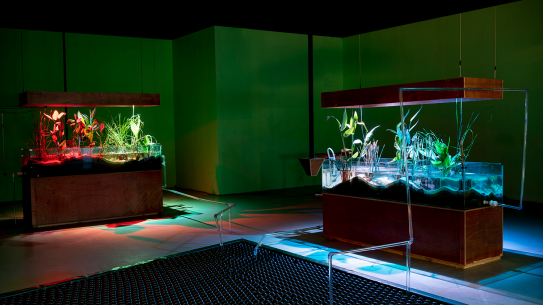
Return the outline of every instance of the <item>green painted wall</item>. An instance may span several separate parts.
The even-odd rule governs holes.
[[[343,90],[343,48],[342,39],[338,38],[314,36],[313,43],[313,67],[314,97],[313,101],[314,117],[314,141],[315,153],[325,153],[330,146],[335,152],[339,152],[342,148],[342,143],[336,121],[332,119],[327,121],[327,116],[334,116],[341,120],[343,113],[343,109],[325,109],[321,108],[321,93],[326,92]],[[317,184],[321,184],[319,180]]]
[[[219,194],[239,193],[320,184],[320,177],[307,177],[297,159],[307,157],[309,152],[308,125],[308,62],[307,35],[301,35],[223,27],[213,27],[175,40],[173,45],[176,116],[182,118],[176,122],[176,130],[178,173],[178,186]],[[340,90],[342,86],[341,77],[341,39],[315,37],[315,101],[320,121],[325,121],[326,114],[320,111],[320,92],[330,89]],[[318,142],[325,138],[329,131],[323,127],[316,135]],[[319,150],[324,151],[327,144],[320,144]]]
[[[155,107],[136,108],[136,113],[140,113],[145,124],[143,132],[153,135],[163,146],[163,152],[167,157],[167,180],[169,185],[175,185],[175,162],[173,92],[172,41],[66,33],[66,63],[68,91],[97,92],[141,92],[161,94],[161,106]],[[20,149],[26,147],[26,143],[30,138],[29,127],[32,121],[31,114],[10,114],[6,112],[16,112],[29,110],[19,107],[18,94],[24,91],[64,91],[64,83],[62,33],[6,29],[0,29],[0,106],[5,113],[5,171],[9,173],[20,171]],[[13,188],[12,177],[1,175],[0,180],[0,201],[11,201],[13,197]],[[132,115],[132,108],[99,108],[96,113],[99,119],[109,119],[111,115],[121,113],[125,116]],[[21,179],[15,177],[15,198],[21,200]],[[68,108],[70,116],[79,109]],[[81,109],[87,113],[89,109]]]
[[[66,33],[66,58],[67,90],[81,92],[113,92],[136,93],[159,93],[161,98],[161,105],[157,107],[136,107],[135,109],[122,107],[102,107],[97,109],[96,115],[99,120],[108,120],[119,115],[124,118],[131,116],[133,112],[139,113],[144,124],[143,130],[145,134],[154,136],[157,142],[162,144],[163,153],[166,157],[166,181],[168,185],[175,185],[176,181],[175,170],[174,112],[173,89],[172,42],[168,40],[159,40],[138,38],[82,34]],[[71,118],[74,112],[79,110],[85,113],[89,112],[90,108],[69,108],[68,113]]]
[[[218,183],[218,151],[217,108],[215,51],[214,28],[212,27],[183,37],[173,41],[173,61],[175,104],[175,132],[177,185],[183,188],[193,189],[215,194],[219,194]]]
[[[315,178],[310,178],[305,175],[297,158],[308,157],[308,63],[307,36],[303,35],[222,27],[215,27],[217,78],[217,102],[219,153],[219,186],[220,194],[238,193],[302,186],[312,184]]]
[[[361,47],[362,87],[369,87],[459,77],[458,61],[460,49],[459,15],[455,15],[360,35]],[[503,79],[505,87],[530,89],[530,119],[528,144],[525,200],[543,202],[543,191],[539,186],[538,174],[543,168],[536,157],[543,147],[541,142],[543,123],[536,119],[543,114],[543,106],[537,101],[543,97],[543,87],[540,74],[543,68],[543,5],[541,1],[525,0],[497,7],[497,78]],[[505,197],[518,199],[520,188],[520,175],[521,169],[524,113],[523,94],[508,93],[503,100],[464,104],[465,120],[474,112],[482,114],[472,128],[478,136],[468,161],[504,162]],[[462,76],[493,78],[494,66],[494,7],[462,14]],[[455,141],[455,105],[451,104],[425,105],[419,116],[420,122],[416,130],[430,129],[446,138],[451,135],[451,142]],[[399,107],[366,109],[362,113],[368,126],[381,125],[375,135],[379,142],[387,144],[383,156],[394,156],[393,143],[394,135],[386,130],[395,126],[400,120]],[[358,64],[358,35],[343,39],[343,89],[350,89],[359,87]],[[414,111],[417,107],[408,107]]]

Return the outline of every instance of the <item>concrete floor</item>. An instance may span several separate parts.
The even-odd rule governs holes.
[[[15,232],[13,225],[13,203],[1,203],[0,210],[0,293],[16,290],[106,270],[218,243],[218,236],[212,215],[225,206],[195,200],[164,192],[164,212],[161,218],[135,220],[119,223],[107,223],[29,233]],[[504,255],[501,260],[464,270],[414,259],[411,280],[412,289],[470,304],[543,304],[543,217],[532,211],[508,211],[504,215]],[[225,233],[225,241],[241,238],[257,241],[264,233],[292,230],[322,225],[322,199],[313,195],[320,190],[315,187],[293,189],[238,195],[214,196],[187,190],[190,195],[237,204],[232,214],[232,235]],[[351,269],[364,275],[403,285],[405,284],[405,257],[378,251],[364,253],[364,255],[338,256],[334,264]],[[290,238],[266,238],[268,245],[319,260],[325,261],[329,251],[355,249],[353,245],[324,239],[320,230]],[[21,210],[17,207],[17,214],[22,217]]]

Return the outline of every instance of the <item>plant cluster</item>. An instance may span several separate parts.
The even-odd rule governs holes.
[[[106,146],[125,147],[123,148],[133,147],[140,144],[145,152],[147,145],[156,144],[154,137],[143,134],[143,127],[144,123],[141,119],[139,114],[134,115],[131,117],[122,119],[120,113],[117,120],[113,119],[108,123],[106,125],[107,136],[104,145]]]
[[[58,112],[57,110],[51,111],[47,114],[45,110],[37,112],[33,117],[34,127],[30,145],[35,148],[39,158],[43,158],[46,154],[46,151],[53,143],[59,151],[64,149],[66,146],[66,141],[61,141],[64,135],[64,125],[60,119],[66,114],[63,112]]]
[[[343,146],[342,153],[345,160],[349,160],[353,158],[356,158],[365,154],[371,139],[374,131],[378,126],[374,127],[369,132],[364,122],[358,120],[358,115],[356,111],[354,111],[353,116],[349,119],[347,115],[347,111],[345,109],[341,124],[338,119],[333,116],[328,116],[327,119],[333,118],[337,121],[342,142]],[[362,134],[364,141],[358,139],[354,139],[354,136],[358,125],[360,125],[363,127]],[[346,147],[345,143],[347,137],[353,137],[353,140],[350,149]]]
[[[98,146],[102,146],[101,137],[102,139],[102,132],[105,126],[104,123],[100,123],[94,118],[96,107],[95,107],[89,111],[89,116],[85,115],[78,111],[77,114],[74,114],[74,119],[67,120],[67,124],[70,124],[73,130],[73,138],[72,142],[74,147],[80,148],[82,143],[88,142],[87,143],[88,148],[96,146],[96,142],[94,140],[95,135],[99,142]]]
[[[449,176],[458,165],[464,166],[464,162],[468,157],[477,135],[473,135],[472,127],[479,114],[474,117],[473,112],[464,130],[461,112],[459,113],[457,103],[456,112],[456,117],[458,136],[458,147],[451,147],[449,138],[446,142],[433,132],[424,130],[412,133],[419,121],[414,122],[422,107],[407,121],[409,110],[404,117],[404,124],[398,123],[395,130],[389,129],[387,130],[395,134],[394,143],[396,154],[391,163],[398,163],[398,172],[404,173],[406,163],[413,164],[414,168],[430,164],[441,170],[443,176]],[[376,141],[371,142],[372,133],[379,125],[368,131],[364,122],[358,120],[356,110],[350,120],[345,109],[342,121],[330,115],[327,119],[333,118],[337,120],[343,147],[340,159],[344,171],[346,166],[345,162],[360,156],[370,167],[371,172],[376,171],[381,157]],[[357,124],[363,126],[362,134],[364,140],[354,139]],[[347,137],[353,137],[351,148],[346,147],[345,143]],[[470,145],[465,145],[466,139],[471,132],[472,137]],[[456,154],[450,155],[451,148],[456,148]]]

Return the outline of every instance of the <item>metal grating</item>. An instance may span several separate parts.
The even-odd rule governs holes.
[[[222,250],[218,245],[134,265],[70,281],[4,296],[0,300],[0,305],[9,304],[329,304],[327,266],[265,247],[260,249],[257,258],[253,253],[255,245],[245,241],[237,241],[224,244]],[[340,270],[334,270],[335,295],[334,304],[449,304],[441,301],[414,293],[407,298],[404,290],[368,279]]]

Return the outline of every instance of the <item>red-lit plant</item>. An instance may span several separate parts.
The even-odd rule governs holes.
[[[36,150],[36,154],[38,158],[42,159],[46,157],[46,149],[53,143],[57,147],[57,155],[60,155],[62,151],[66,146],[66,141],[61,141],[64,134],[64,126],[60,120],[66,113],[55,110],[48,114],[44,111],[40,111],[34,118],[34,129],[31,141],[31,146]]]
[[[66,114],[63,112],[59,113],[56,109],[50,116],[43,112],[44,117],[48,118],[49,122],[53,121],[53,129],[49,131],[51,137],[53,142],[57,148],[59,156],[61,152],[66,148],[66,140],[61,141],[64,135],[64,125],[60,119]]]
[[[70,119],[66,122],[73,128],[73,140],[74,146],[80,148],[82,142],[87,142],[89,148],[96,146],[96,142],[93,141],[95,134],[98,139],[101,147],[101,134],[105,126],[104,122],[100,124],[94,117],[96,109],[95,106],[90,112],[88,116],[78,111],[77,114],[74,114],[74,119]]]

